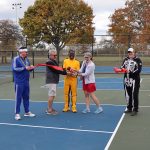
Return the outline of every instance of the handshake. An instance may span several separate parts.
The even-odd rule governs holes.
[[[75,76],[80,76],[80,75],[79,71],[76,70],[70,67],[68,67],[66,71],[68,76],[72,76],[77,77]]]

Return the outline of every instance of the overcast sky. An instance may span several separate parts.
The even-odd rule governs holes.
[[[108,29],[108,25],[110,22],[108,18],[113,13],[115,9],[121,8],[125,6],[125,1],[127,0],[83,0],[87,3],[93,8],[93,12],[95,17],[93,21],[94,22],[95,30],[95,34],[99,35],[102,34],[106,34],[106,32]],[[15,21],[16,23],[16,15],[18,18],[22,18],[24,13],[30,5],[33,5],[35,0],[0,0],[0,19],[10,19]],[[22,8],[17,7],[17,12],[16,14],[16,9],[12,9],[12,4],[18,4],[16,3],[21,3],[21,6]]]

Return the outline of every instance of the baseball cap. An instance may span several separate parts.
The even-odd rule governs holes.
[[[20,47],[18,51],[21,52],[27,52],[28,51],[27,47]]]
[[[133,48],[129,48],[128,51],[129,52],[134,52],[134,49]]]
[[[92,57],[92,54],[90,52],[86,52],[84,55],[84,57]]]

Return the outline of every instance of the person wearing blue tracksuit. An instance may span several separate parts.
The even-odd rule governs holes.
[[[34,66],[30,65],[30,62],[28,58],[27,57],[27,51],[28,51],[26,47],[21,47],[19,50],[19,55],[15,57],[14,58],[12,62],[12,68],[14,80],[15,92],[16,103],[15,108],[15,120],[19,120],[21,119],[20,112],[20,108],[22,100],[23,100],[23,104],[25,112],[24,116],[33,117],[36,115],[32,113],[29,110],[29,103],[30,89],[29,82],[30,72],[28,71],[32,71],[34,68]]]

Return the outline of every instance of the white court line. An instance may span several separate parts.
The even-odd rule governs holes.
[[[139,91],[145,92],[149,92],[150,90],[141,90]]]
[[[35,128],[48,129],[61,130],[72,131],[85,132],[96,133],[100,133],[111,134],[114,132],[103,131],[91,130],[87,130],[75,129],[65,128],[53,127],[41,126],[27,125],[19,124],[5,123],[0,123],[0,125],[15,126],[24,127]]]
[[[123,82],[114,82],[116,81],[109,82],[97,81],[96,84],[99,83],[103,83],[107,84],[105,83],[109,84],[113,83],[114,84],[119,83],[123,84]]]
[[[104,150],[108,150],[117,132],[125,116],[125,114],[124,112],[118,123],[113,133],[106,146]]]
[[[77,129],[63,128],[54,127],[40,126],[27,125],[19,124],[5,123],[0,123],[0,125],[14,126],[27,127],[34,128],[49,129],[61,130],[72,131],[84,132],[97,133],[114,134],[112,133],[114,132],[105,131],[91,130],[85,130]],[[103,105],[118,106],[122,106],[124,105],[119,105],[107,104],[103,104]],[[31,101],[36,103],[43,102],[41,103],[46,102],[48,101],[46,101]],[[79,104],[83,105],[81,104],[85,105],[85,103],[77,103]],[[5,99],[6,100],[12,101],[12,99]],[[54,102],[57,103],[64,103],[62,102]],[[0,102],[1,101],[5,100],[4,99],[2,100],[0,98]],[[90,105],[94,105],[96,104],[92,104]]]
[[[122,78],[114,77],[95,77],[98,78],[102,79],[100,78],[105,79],[105,78],[108,79],[122,79],[123,81],[123,76]],[[143,78],[145,77],[141,78],[143,79],[146,80],[144,79],[149,80],[150,78]],[[122,83],[123,83],[123,82],[122,81]]]
[[[124,89],[97,89],[97,91],[124,91]],[[102,83],[107,84],[118,84],[122,83],[123,85],[123,81],[121,82],[105,82],[99,81],[101,82],[95,82],[98,83],[102,84],[100,83],[104,84]],[[139,91],[145,92],[149,92],[150,90],[141,90]],[[141,78],[140,83],[141,83],[144,81],[142,80],[146,78]],[[62,86],[58,86],[58,88],[65,88]],[[64,82],[64,80],[60,80],[62,81],[58,81],[60,82]],[[97,77],[100,78],[105,78],[103,77]],[[78,88],[79,90],[83,88]],[[116,77],[115,79],[117,79]],[[113,77],[112,76],[112,78],[113,78]],[[42,86],[41,85],[41,87],[42,87]],[[44,86],[43,85],[43,87],[44,87]]]
[[[145,80],[150,80],[150,78],[141,78]]]
[[[104,106],[115,106],[118,107],[125,106],[127,105],[123,105],[109,104],[101,104]],[[30,100],[30,102],[37,103],[47,103],[47,101],[42,101]],[[0,99],[0,101],[16,101],[13,99]],[[58,103],[63,104],[64,104],[64,102],[53,102],[57,104],[57,103],[60,104]],[[79,105],[85,105],[85,103],[76,103]],[[89,104],[92,105],[96,105],[93,103]]]
[[[101,79],[105,78],[103,79],[107,78],[110,79],[108,78],[115,79],[123,79],[123,77],[118,78],[120,77],[95,77],[98,78],[103,78]]]
[[[124,91],[124,89],[95,89],[98,91]],[[139,91],[145,92],[150,91],[150,90],[141,90]],[[58,88],[65,88],[63,86],[59,86]],[[83,88],[78,88],[78,90],[82,89]]]
[[[150,108],[150,106],[138,106],[141,108]]]
[[[101,90],[99,91],[124,91],[124,89],[96,89],[97,91]],[[62,86],[58,86],[58,88],[65,88]],[[82,88],[77,88],[78,90],[82,90]]]
[[[127,106],[125,105],[110,104],[102,104],[102,106],[113,106],[118,107]],[[30,102],[37,103],[47,103],[47,101],[42,101],[30,100]],[[16,101],[13,99],[0,99],[0,101]],[[150,106],[138,106],[144,108],[149,108]],[[60,104],[58,103],[62,104],[65,102],[53,102],[57,104],[57,103]],[[85,103],[76,103],[80,105],[85,105]],[[93,103],[89,104],[92,105],[96,105]],[[150,95],[149,94],[149,96],[150,96]]]

